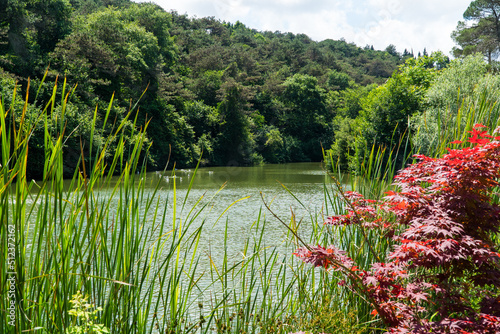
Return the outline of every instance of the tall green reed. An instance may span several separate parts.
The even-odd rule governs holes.
[[[196,269],[196,260],[186,261],[182,254],[185,244],[196,250],[201,227],[189,230],[193,218],[181,223],[178,216],[171,221],[166,213],[167,203],[160,202],[158,195],[159,183],[150,191],[145,186],[145,153],[148,144],[145,132],[147,124],[141,129],[127,133],[127,123],[133,114],[129,112],[122,121],[112,124],[113,129],[97,151],[92,152],[92,141],[99,130],[96,120],[103,119],[103,129],[111,120],[112,99],[103,114],[97,107],[93,114],[89,156],[85,156],[82,148],[80,161],[70,180],[63,180],[65,144],[70,130],[65,128],[65,114],[68,100],[73,92],[64,82],[61,87],[56,83],[50,100],[36,118],[25,118],[29,105],[27,96],[22,110],[16,110],[15,104],[9,108],[0,102],[1,143],[0,224],[1,245],[0,306],[0,333],[19,333],[23,331],[37,331],[49,333],[63,332],[73,323],[69,313],[71,296],[79,290],[89,296],[91,303],[104,309],[98,314],[99,320],[115,333],[152,333],[155,325],[168,323],[171,328],[180,328],[181,319],[186,316],[189,292],[192,287],[181,279],[185,273]],[[44,130],[45,163],[42,179],[36,182],[27,180],[27,165],[30,159],[29,142],[35,128],[41,125]],[[6,280],[15,277],[15,294],[9,294],[11,284]],[[9,318],[11,300],[15,306],[14,316]],[[10,257],[14,259],[12,271],[6,260]],[[133,119],[133,130],[139,127]]]
[[[249,231],[250,236],[243,245],[241,258],[228,259],[226,251],[220,265],[211,260],[210,273],[213,282],[206,288],[208,292],[200,307],[200,316],[205,320],[200,325],[201,333],[288,333],[304,329],[327,332],[339,332],[337,328],[345,328],[344,333],[360,333],[358,323],[352,321],[353,316],[345,317],[339,312],[331,312],[336,308],[338,288],[336,282],[325,272],[306,266],[290,254],[296,247],[296,233],[288,232],[281,247],[270,246],[266,244],[265,236],[269,228],[276,228],[276,222],[264,210],[260,212]],[[307,237],[307,242],[313,243],[324,237],[321,215],[311,214],[311,220],[307,220],[299,224],[292,218],[288,224],[293,228],[302,224],[302,228],[312,232]],[[329,313],[329,320],[322,323],[322,317],[317,315],[319,310],[324,311],[323,316]],[[226,249],[228,238],[228,221],[226,224],[224,245]]]
[[[443,112],[437,112],[437,131],[429,140],[431,144],[427,150],[426,155],[433,157],[437,157],[447,152],[447,148],[451,146],[450,143],[456,140],[465,140],[468,136],[468,131],[472,131],[474,125],[480,123],[492,130],[500,125],[500,107],[493,88],[485,88],[478,96],[470,97],[464,99],[458,103],[458,110],[448,108]],[[420,151],[417,146],[414,151]],[[429,122],[435,122],[432,118]],[[417,132],[422,130],[418,127]],[[427,126],[426,123],[420,127]]]
[[[386,192],[392,188],[392,183],[397,171],[405,167],[406,163],[410,161],[413,151],[410,140],[411,133],[405,133],[397,140],[393,139],[397,144],[393,147],[378,146],[374,144],[371,148],[365,150],[357,173],[347,174],[342,173],[340,167],[331,154],[324,156],[326,163],[330,170],[329,174],[332,179],[331,185],[325,186],[325,215],[340,215],[351,209],[345,195],[347,191],[354,191],[362,194],[365,198],[378,200],[382,198]],[[333,245],[345,251],[361,269],[369,270],[373,263],[384,261],[393,244],[390,238],[383,231],[365,228],[361,226],[340,226],[338,227],[328,227],[318,243],[322,245]],[[380,324],[375,316],[371,315],[373,308],[366,299],[355,291],[350,291],[338,286],[331,286],[335,291],[335,304],[345,318],[353,317],[360,326],[360,331],[365,333],[378,332]],[[335,282],[342,282],[345,278],[333,270],[329,275],[331,280]]]

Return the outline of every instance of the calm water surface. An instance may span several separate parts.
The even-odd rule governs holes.
[[[216,294],[217,290],[212,290],[213,281],[208,273],[213,265],[220,267],[226,254],[228,265],[242,261],[245,242],[254,240],[260,232],[254,228],[260,216],[259,226],[266,222],[263,243],[267,249],[275,250],[284,256],[290,257],[295,247],[286,242],[288,229],[267,210],[263,203],[262,195],[276,215],[280,217],[284,222],[289,223],[293,212],[297,221],[304,220],[303,227],[316,218],[321,224],[324,211],[324,187],[330,180],[320,163],[294,163],[292,164],[268,165],[249,167],[219,167],[199,168],[195,173],[194,169],[181,169],[174,171],[147,173],[143,181],[146,185],[145,197],[152,196],[155,188],[159,184],[159,190],[155,195],[159,202],[160,213],[165,203],[167,207],[166,214],[167,229],[174,226],[173,215],[174,196],[177,203],[175,225],[185,227],[192,217],[196,215],[189,228],[193,231],[203,225],[198,247],[199,263],[196,274],[199,279],[197,285],[202,295],[194,298],[206,298],[207,291]],[[112,189],[100,189],[96,194],[100,199],[111,203],[111,207],[117,207],[120,199],[117,194],[110,199]],[[155,209],[147,212],[143,209],[148,227],[158,224],[162,217],[154,217]],[[298,232],[307,236],[309,230],[305,227]],[[186,249],[191,252],[190,245],[186,245]]]
[[[268,249],[275,249],[284,256],[290,257],[295,247],[286,242],[288,230],[266,208],[263,204],[262,194],[275,214],[288,224],[293,212],[297,221],[304,220],[304,227],[298,232],[307,239],[308,230],[305,226],[310,224],[312,219],[318,219],[321,224],[324,211],[324,187],[330,180],[320,163],[294,163],[292,164],[268,165],[249,167],[220,167],[200,168],[196,173],[192,187],[188,195],[184,209],[182,207],[194,170],[175,170],[175,178],[172,173],[153,172],[146,175],[147,182],[153,184],[160,182],[160,199],[169,202],[169,214],[172,214],[174,181],[176,190],[177,214],[177,224],[186,222],[192,207],[199,201],[197,208],[205,207],[190,228],[195,228],[204,223],[197,254],[201,254],[199,267],[201,279],[197,282],[201,290],[206,289],[213,293],[209,275],[205,275],[209,270],[211,261],[216,266],[222,266],[223,255],[227,253],[229,265],[242,260],[245,242],[258,236],[256,229],[252,229],[260,215],[260,225],[265,219],[266,225],[263,242]],[[227,225],[227,239],[225,240],[226,223]]]
[[[329,182],[329,178],[323,169],[320,163],[295,163],[291,164],[269,165],[250,167],[215,167],[198,169],[183,213],[191,209],[194,204],[201,198],[201,202],[198,206],[207,204],[203,217],[211,230],[210,236],[216,241],[217,237],[217,231],[223,231],[227,219],[231,233],[229,240],[232,243],[239,243],[239,230],[243,233],[242,237],[246,237],[245,231],[255,222],[259,215],[259,211],[274,228],[274,232],[267,237],[279,239],[280,234],[286,233],[286,228],[270,214],[263,204],[261,194],[270,205],[271,209],[285,221],[289,221],[293,210],[297,220],[321,213],[324,203],[324,184]],[[160,196],[172,201],[174,182],[177,190],[177,202],[179,206],[187,194],[187,190],[195,170],[175,170],[175,177],[171,172],[167,173],[154,172],[147,175],[147,180],[153,184],[160,181],[161,187]],[[221,214],[231,205],[222,217]]]

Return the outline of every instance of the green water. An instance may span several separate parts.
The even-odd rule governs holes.
[[[298,187],[310,185],[322,185],[326,178],[321,163],[291,163],[289,164],[272,164],[249,167],[219,167],[199,168],[194,179],[194,188],[216,189],[226,183],[228,189],[238,189],[243,193],[248,191],[252,192],[255,188],[270,189],[274,189],[281,188],[280,183],[293,187]],[[194,170],[188,169],[182,169],[174,171],[176,178],[178,188],[186,188],[189,182],[189,178],[193,175]],[[173,181],[172,172],[165,173],[158,172],[154,173],[149,173],[148,177],[154,175],[159,176],[163,176],[166,185]]]
[[[220,272],[224,265],[231,266],[251,254],[244,254],[245,245],[251,250],[252,244],[259,236],[265,224],[260,258],[266,258],[267,254],[280,253],[277,257],[279,262],[273,270],[279,269],[281,264],[285,265],[285,258],[291,258],[296,246],[290,241],[293,237],[284,225],[274,215],[278,216],[289,225],[293,213],[297,222],[302,221],[299,232],[307,241],[310,230],[311,221],[316,221],[321,225],[326,214],[324,188],[330,181],[320,163],[296,163],[292,164],[270,165],[250,167],[221,167],[201,168],[196,171],[185,169],[163,172],[151,172],[144,175],[136,175],[137,183],[142,182],[145,187],[143,204],[152,196],[158,201],[160,214],[155,216],[155,210],[139,209],[140,221],[145,223],[144,230],[154,230],[151,244],[157,236],[155,228],[163,217],[162,213],[165,206],[165,232],[180,228],[193,231],[203,225],[196,253],[191,252],[192,244],[182,244],[188,255],[180,258],[189,261],[194,254],[200,263],[193,274],[196,281],[196,290],[188,297],[192,303],[189,308],[192,316],[197,317],[197,302],[201,301],[207,305],[215,295],[220,296],[228,287],[239,292],[236,279],[233,286],[221,286],[213,275],[214,271]],[[113,194],[113,189],[97,187],[93,193],[96,203],[109,203],[111,209],[109,215],[113,219],[120,200],[119,191]],[[162,295],[155,285],[153,289],[154,299]],[[269,205],[274,214],[270,213],[263,203],[263,198]],[[186,274],[184,285],[191,284]],[[174,221],[174,202],[176,206]],[[168,267],[166,275],[171,274]],[[257,287],[253,293],[260,291]],[[164,310],[160,306],[159,313]],[[146,288],[143,295],[147,296]],[[186,227],[191,220],[191,226]],[[159,184],[158,191],[154,191]],[[32,218],[37,214],[35,210]]]
[[[177,208],[176,219],[179,223],[194,214],[189,212],[197,202],[197,208],[205,207],[197,218],[193,228],[204,222],[204,231],[201,244],[217,254],[224,237],[224,231],[228,222],[228,243],[237,255],[241,244],[247,239],[249,230],[258,218],[260,212],[261,221],[266,220],[269,233],[266,233],[266,242],[270,247],[281,244],[287,232],[286,227],[268,211],[263,202],[263,197],[273,212],[288,224],[293,212],[297,221],[308,220],[313,216],[321,216],[324,211],[324,185],[329,183],[329,178],[324,171],[320,163],[294,163],[292,164],[266,165],[251,167],[221,167],[199,168],[195,175],[193,170],[183,169],[164,173],[160,172],[147,173],[146,178],[147,184],[154,185],[160,181],[159,201],[173,203],[173,191],[175,182]],[[194,174],[193,187],[187,195],[187,191]],[[172,214],[171,204],[167,214]],[[184,208],[181,207],[188,195]]]
[[[286,241],[292,238],[285,226],[269,212],[263,203],[262,196],[276,215],[289,225],[293,211],[297,222],[303,221],[299,233],[306,238],[310,233],[307,227],[312,220],[321,222],[325,213],[324,186],[329,184],[330,180],[319,163],[294,163],[292,164],[268,165],[252,167],[222,167],[200,168],[194,177],[193,185],[183,210],[182,205],[195,170],[176,170],[174,178],[171,172],[165,173],[155,172],[146,174],[147,183],[156,184],[159,180],[161,188],[159,195],[162,201],[173,202],[173,190],[175,181],[177,208],[177,224],[186,220],[192,207],[198,202],[198,207],[206,206],[191,227],[193,229],[204,223],[198,251],[201,255],[199,270],[202,273],[209,270],[210,258],[215,266],[221,266],[225,253],[229,263],[235,263],[241,260],[243,248],[248,239],[255,238],[259,231],[254,228],[260,214],[260,224],[265,221],[264,243],[268,249],[275,249],[283,256],[290,257],[296,246]],[[208,277],[203,277],[198,283],[202,289],[212,283]],[[168,212],[172,215],[172,205],[170,204]],[[227,223],[227,239],[225,236]]]
[[[190,228],[194,230],[203,224],[203,230],[198,251],[203,254],[209,254],[216,259],[225,252],[236,259],[240,258],[242,246],[250,236],[257,220],[266,223],[265,244],[270,247],[280,247],[281,252],[291,253],[293,249],[282,247],[290,236],[286,227],[275,216],[279,216],[283,222],[289,224],[293,213],[297,222],[303,221],[299,234],[308,235],[308,229],[304,226],[314,220],[321,222],[324,216],[331,213],[325,209],[324,187],[330,185],[330,177],[326,175],[321,163],[291,163],[289,164],[272,164],[249,167],[237,167],[233,166],[200,168],[195,173],[195,169],[180,169],[173,171],[147,173],[141,181],[146,185],[145,198],[153,193],[155,188],[159,183],[159,190],[155,195],[159,202],[159,207],[167,206],[165,221],[173,228],[173,205],[175,192],[176,212],[176,227],[183,226],[195,216]],[[100,201],[111,202],[111,208],[118,207],[119,196],[115,193],[111,199],[112,188],[100,188],[94,192]],[[146,228],[156,225],[162,217],[158,216],[154,217],[155,210],[142,210],[145,215]],[[264,199],[273,212],[271,213],[264,205]],[[227,245],[227,250],[222,249],[225,240]],[[113,179],[111,186],[117,181]],[[227,239],[225,236],[227,223]]]
[[[268,165],[249,167],[215,167],[198,169],[195,175],[193,170],[178,170],[166,173],[156,172],[146,174],[147,181],[156,184],[159,180],[161,187],[160,196],[172,201],[174,182],[176,189],[178,207],[183,201],[186,196],[188,187],[194,175],[193,184],[186,203],[184,212],[189,209],[202,197],[201,204],[209,203],[209,211],[204,218],[212,223],[228,220],[234,233],[252,224],[257,219],[260,209],[263,216],[268,217],[270,222],[279,223],[264,206],[263,199],[267,202],[273,211],[285,221],[289,221],[292,211],[298,220],[307,216],[320,213],[324,206],[324,183],[328,184],[330,179],[323,170],[320,163],[294,163],[292,164]],[[278,231],[284,231],[284,227],[280,224],[275,226]],[[230,206],[232,207],[221,217],[219,216]]]

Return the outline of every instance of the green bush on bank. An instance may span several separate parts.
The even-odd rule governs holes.
[[[372,147],[384,149],[388,152],[399,149],[397,158],[401,169],[409,157],[403,153],[415,152],[437,156],[443,151],[448,143],[462,134],[466,128],[470,131],[474,123],[481,123],[491,128],[496,128],[500,115],[498,109],[498,89],[499,75],[488,72],[488,65],[480,54],[450,61],[440,52],[416,59],[410,58],[392,76],[385,84],[368,91],[364,88],[357,88],[357,104],[349,103],[352,92],[347,90],[339,100],[344,102],[343,112],[334,118],[334,142],[327,152],[343,170],[355,172],[360,174]]]

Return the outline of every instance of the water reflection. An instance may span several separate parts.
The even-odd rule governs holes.
[[[227,188],[237,188],[243,190],[246,188],[266,188],[273,187],[280,188],[279,183],[294,185],[307,184],[322,184],[325,180],[325,173],[320,163],[294,163],[292,164],[267,165],[248,167],[219,167],[199,168],[194,178],[193,188],[216,189],[227,183]],[[180,169],[176,171],[148,173],[148,178],[153,177],[159,178],[166,184],[171,184],[175,179],[177,188],[187,188],[194,173],[194,169]]]

